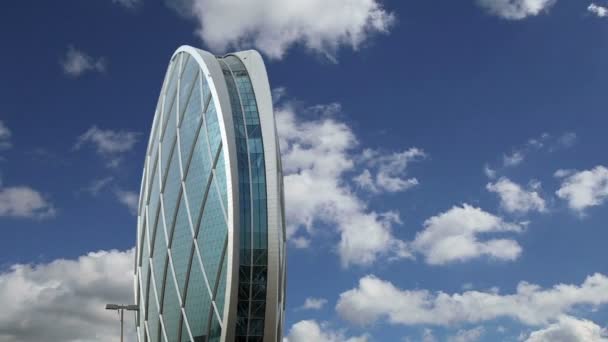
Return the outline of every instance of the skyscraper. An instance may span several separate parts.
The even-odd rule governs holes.
[[[157,105],[147,150],[140,191],[134,289],[139,309],[136,322],[139,342],[176,341],[234,341],[281,342],[284,318],[285,288],[285,235],[282,172],[270,87],[262,57],[255,51],[243,51],[219,57],[189,46],[182,46],[174,54],[169,65]]]

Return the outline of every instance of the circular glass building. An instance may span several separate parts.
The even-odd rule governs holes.
[[[181,46],[171,59],[157,105],[147,150],[140,191],[135,274],[135,292],[138,306],[137,323],[138,340],[142,342],[175,341],[230,341],[281,342],[284,318],[285,256],[284,208],[281,163],[270,89],[265,67],[261,56],[255,51],[243,51],[221,57],[187,46]]]

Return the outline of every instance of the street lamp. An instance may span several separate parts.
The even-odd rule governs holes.
[[[124,310],[131,311],[136,311],[139,309],[137,305],[125,305],[111,304],[107,304],[106,306],[106,310],[109,310],[118,311],[120,315],[121,331],[121,337],[120,341],[123,342],[123,330],[124,314]]]

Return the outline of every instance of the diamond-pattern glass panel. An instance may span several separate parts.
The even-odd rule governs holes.
[[[185,303],[185,309],[193,336],[195,339],[199,338],[204,339],[207,334],[208,323],[211,301],[208,290],[205,284],[200,262],[195,257],[191,265],[190,278],[188,282],[188,286]]]
[[[175,273],[179,288],[180,293],[183,297],[185,291],[185,287],[187,272],[193,248],[192,235],[189,224],[185,200],[184,202],[183,196],[180,202],[171,245],[171,252]]]
[[[227,258],[224,252],[222,267],[220,271],[220,280],[216,290],[215,301],[219,314],[223,315],[224,310],[225,296],[226,285],[227,267]]]
[[[162,293],[162,287],[164,280],[165,269],[167,252],[165,236],[162,226],[162,219],[159,219],[158,221],[156,234],[155,235],[154,252],[152,260],[154,268],[154,278],[156,285],[156,290],[160,297]]]
[[[180,312],[180,308],[177,291],[174,283],[172,272],[168,271],[165,284],[165,291],[163,301],[163,320],[167,337],[169,341],[175,341],[178,339]]]
[[[184,165],[184,170],[188,164],[197,133],[197,132],[200,127],[202,119],[202,107],[201,109],[199,82],[196,82],[190,100],[187,104],[184,116],[180,126],[180,139],[182,158]]]
[[[221,209],[220,199],[217,191],[213,183],[209,190],[197,238],[201,252],[201,255],[210,286],[214,288],[218,274],[220,264],[220,260],[222,255],[227,235],[227,225]]]
[[[148,298],[148,320],[147,318],[148,326],[148,332],[150,336],[150,342],[159,342],[159,331],[160,327],[159,322],[159,313],[152,289]]]
[[[176,103],[174,103],[170,112],[170,119],[167,124],[169,126],[168,130],[162,139],[161,146],[161,167],[164,175],[167,169],[170,165],[169,158],[172,157],[171,153],[173,148],[175,144],[176,130],[176,113],[177,109],[176,107]]]
[[[215,175],[217,180],[216,183],[219,188],[221,197],[223,204],[223,208],[227,218],[227,210],[228,206],[227,199],[228,198],[227,193],[226,170],[224,157],[224,153],[223,148],[218,158],[216,165],[215,171]]]
[[[199,216],[201,212],[204,197],[208,184],[208,180],[210,176],[212,167],[207,144],[205,129],[201,129],[199,133],[188,169],[185,184],[186,182],[186,191],[190,207],[190,211],[192,216],[193,224],[197,224]]]
[[[179,168],[179,163],[177,149],[174,149],[170,163],[163,191],[163,202],[167,230],[168,235],[170,236],[172,231],[175,218],[177,203],[181,190],[181,180]]]
[[[212,322],[209,331],[209,342],[219,342],[221,335],[221,327],[217,318],[215,314],[213,314],[212,317]]]
[[[206,114],[205,114],[209,140],[209,144],[212,157],[214,158],[220,145],[221,141],[221,135],[217,117],[216,109],[214,104],[212,101],[208,106]]]
[[[197,79],[199,70],[198,65],[194,58],[188,57],[182,69],[182,76],[180,82],[179,99],[180,121],[184,113],[184,110],[189,99],[194,94],[192,93],[193,89],[192,87],[196,80]],[[200,103],[200,97],[197,97],[197,98]]]

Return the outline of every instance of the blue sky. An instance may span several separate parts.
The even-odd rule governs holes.
[[[0,314],[1,341],[103,341],[116,337],[116,317],[101,310],[106,301],[131,299],[130,274],[136,219],[131,208],[137,197],[145,147],[164,72],[172,52],[185,43],[217,53],[255,47],[265,56],[274,98],[284,164],[290,240],[286,338],[289,342],[452,341],[608,341],[608,268],[606,261],[608,183],[606,89],[608,77],[608,2],[549,0],[394,1],[363,0],[256,1],[182,0],[162,3],[144,0],[61,1],[15,1],[1,5],[0,24],[2,89],[0,99],[0,303],[9,310]],[[55,315],[52,324],[42,315]]]

